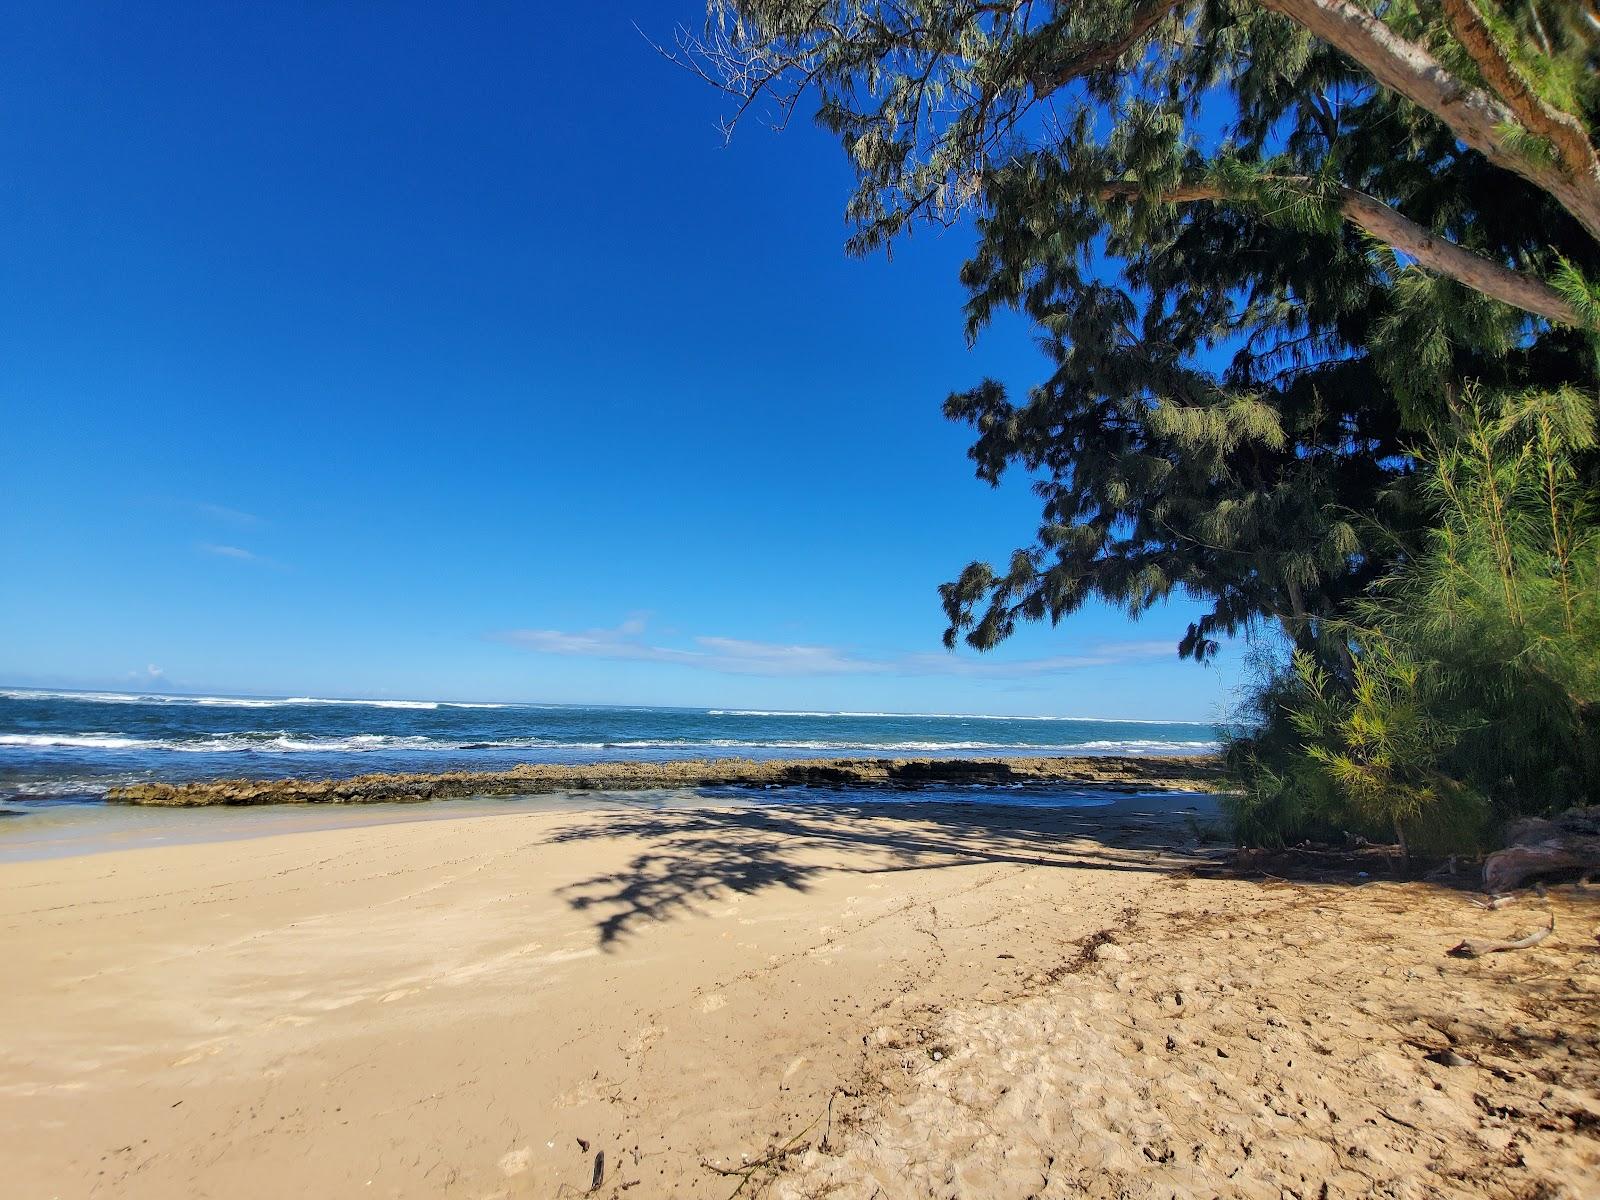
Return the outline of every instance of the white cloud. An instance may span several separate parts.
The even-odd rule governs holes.
[[[250,564],[255,567],[277,571],[287,571],[291,568],[279,560],[236,545],[230,544],[202,542],[197,544],[196,549],[203,554],[236,562]]]
[[[199,514],[212,519],[238,525],[257,525],[263,523],[263,519],[255,514],[223,505],[200,501],[193,506]]]
[[[956,653],[920,653],[883,657],[866,656],[826,645],[769,643],[721,636],[694,636],[684,645],[669,645],[647,639],[645,618],[634,616],[617,628],[576,631],[525,629],[494,634],[495,639],[541,654],[610,660],[666,663],[723,673],[765,676],[800,676],[866,674],[1019,678],[1171,657],[1174,643],[1152,641],[1098,644],[1078,654],[1019,660],[979,657]]]
[[[1010,678],[1055,673],[1091,667],[1111,666],[1173,657],[1177,643],[1170,640],[1097,644],[1078,654],[1015,660],[967,656],[954,653],[923,653],[907,655],[899,660],[904,671],[909,674],[942,674]]]
[[[661,645],[645,640],[645,620],[635,617],[617,628],[571,632],[555,630],[516,630],[494,635],[499,639],[538,653],[614,660],[669,663],[725,673],[763,675],[805,675],[880,672],[889,669],[885,664],[855,657],[830,647],[798,644],[776,644],[721,637],[703,636],[691,638],[688,646]]]
[[[262,561],[261,557],[250,551],[233,545],[206,543],[201,543],[198,548],[203,552],[214,556],[253,562]]]

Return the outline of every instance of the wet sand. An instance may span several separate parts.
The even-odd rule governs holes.
[[[1558,933],[1535,949],[1465,961],[1444,954],[1462,936],[1499,936],[1545,922],[1541,901],[1485,913],[1464,892],[1430,883],[1318,884],[1220,877],[1204,800],[1143,797],[1088,811],[943,803],[506,813],[316,830],[0,864],[7,986],[0,990],[0,1148],[9,1194],[25,1197],[538,1196],[821,1196],[1593,1196],[1600,1188],[1600,903],[1567,887],[1551,891]]]

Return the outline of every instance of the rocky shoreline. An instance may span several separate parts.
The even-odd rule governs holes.
[[[184,807],[223,805],[412,802],[481,796],[592,790],[634,790],[720,786],[913,789],[944,785],[1083,785],[1147,789],[1213,789],[1221,783],[1220,763],[1211,756],[1107,757],[1023,757],[968,759],[825,759],[774,761],[735,759],[597,763],[581,765],[522,764],[503,771],[426,774],[374,774],[338,779],[231,779],[183,783],[147,783],[112,788],[107,795],[108,802],[133,805]]]

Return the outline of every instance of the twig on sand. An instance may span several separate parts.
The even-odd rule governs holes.
[[[1555,926],[1555,915],[1552,911],[1548,926],[1521,938],[1505,942],[1484,942],[1469,940],[1464,940],[1450,950],[1449,954],[1456,957],[1474,958],[1493,953],[1530,948],[1538,945],[1553,933]]]
[[[1518,896],[1510,894],[1492,896],[1488,901],[1480,901],[1475,899],[1471,901],[1475,906],[1488,911],[1495,911],[1517,902]]]
[[[1491,895],[1489,901],[1471,900],[1475,906],[1486,910],[1495,911],[1515,903],[1523,897],[1517,894],[1510,892]],[[1533,890],[1537,898],[1542,901],[1548,902],[1549,896],[1548,890],[1542,882],[1536,882],[1533,886]]]
[[[1420,1133],[1423,1132],[1418,1126],[1393,1114],[1386,1108],[1380,1107],[1377,1111],[1384,1117],[1394,1123]]]
[[[808,1148],[808,1144],[801,1144],[801,1140],[823,1120],[824,1114],[831,1119],[832,1099],[831,1095],[827,1112],[820,1115],[783,1145],[773,1149],[758,1159],[743,1164],[737,1168],[723,1168],[702,1159],[702,1166],[715,1174],[726,1177],[738,1177],[741,1181],[727,1200],[734,1200],[760,1171],[770,1171],[774,1176],[786,1159]]]

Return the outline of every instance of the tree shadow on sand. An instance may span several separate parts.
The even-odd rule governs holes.
[[[648,844],[620,871],[597,875],[560,888],[559,893],[574,910],[599,912],[596,926],[602,948],[613,949],[640,925],[694,914],[703,905],[731,893],[750,895],[775,887],[807,892],[818,875],[833,871],[869,875],[977,864],[994,864],[1149,873],[1188,870],[1218,862],[1219,850],[1199,848],[1184,824],[1184,805],[1194,806],[1195,797],[1173,794],[1171,813],[979,803],[855,801],[633,812],[558,829],[549,840],[553,843],[575,843],[621,837],[641,838]]]

